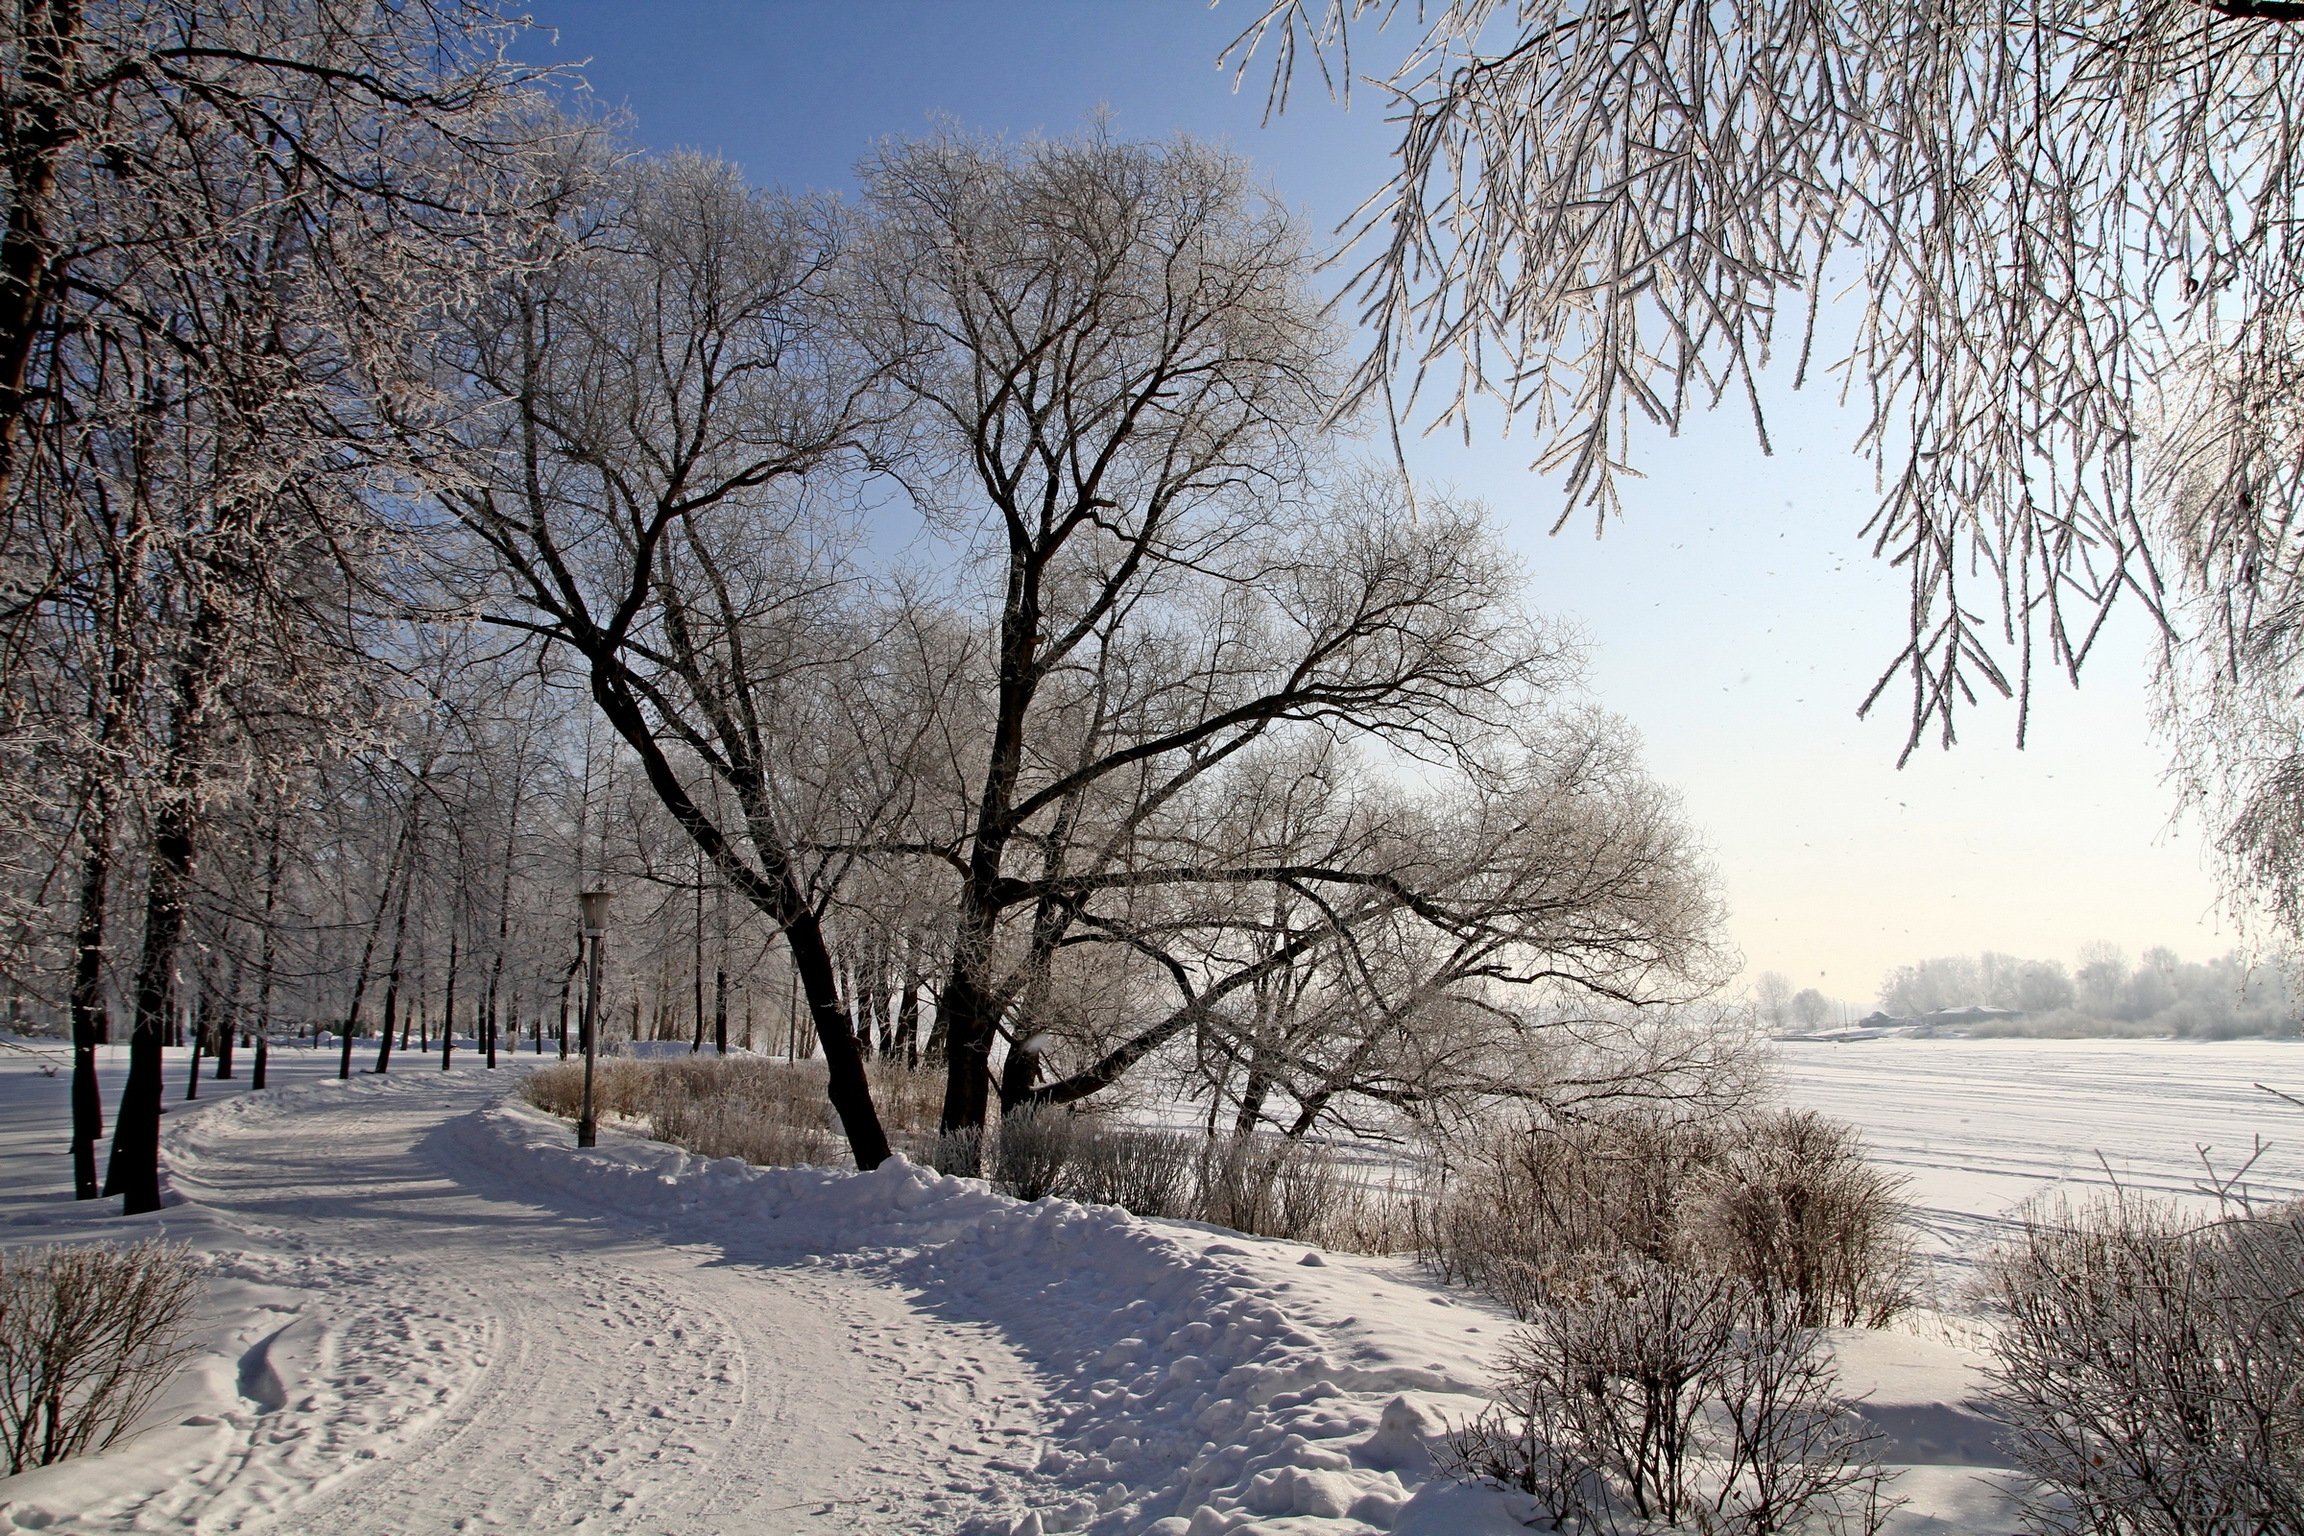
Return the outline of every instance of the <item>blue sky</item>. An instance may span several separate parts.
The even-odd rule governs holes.
[[[1553,538],[1559,490],[1529,471],[1526,439],[1410,442],[1418,476],[1486,500],[1530,564],[1533,605],[1574,620],[1593,641],[1595,691],[1642,731],[1654,770],[1678,789],[1715,850],[1736,941],[1751,963],[1868,1007],[1890,965],[1986,947],[2069,962],[2080,943],[2167,944],[2193,959],[2230,947],[2192,828],[2170,829],[2172,803],[2149,732],[2142,623],[2116,624],[2077,694],[2051,677],[2037,698],[2031,747],[2014,751],[2012,708],[1976,708],[1955,751],[1926,750],[1898,772],[1902,727],[1893,709],[1861,723],[1854,711],[1901,641],[1901,583],[1867,556],[1858,533],[1873,503],[1869,470],[1849,452],[1859,424],[1816,388],[1770,401],[1776,456],[1762,456],[1741,413],[1727,410],[1645,453],[1621,521],[1595,542],[1587,519]],[[772,0],[540,0],[530,14],[558,33],[525,52],[579,61],[597,97],[628,110],[636,143],[724,154],[759,182],[838,189],[874,139],[923,131],[940,115],[981,131],[1069,133],[1103,107],[1119,135],[1219,137],[1250,156],[1279,196],[1325,233],[1382,179],[1389,134],[1373,94],[1340,111],[1310,82],[1282,120],[1262,127],[1262,74],[1235,93],[1213,60],[1253,12],[1239,0],[896,0],[803,4]]]

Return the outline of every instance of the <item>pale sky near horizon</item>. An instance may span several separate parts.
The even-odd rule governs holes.
[[[2031,746],[2015,751],[2013,706],[1976,707],[1951,753],[1926,748],[1897,771],[1904,724],[1893,695],[1865,722],[1855,709],[1902,641],[1903,585],[1869,556],[1858,534],[1873,504],[1869,470],[1851,451],[1859,423],[1817,388],[1771,400],[1775,457],[1760,453],[1743,414],[1727,410],[1644,452],[1620,522],[1595,542],[1588,518],[1549,538],[1561,492],[1527,470],[1527,439],[1409,443],[1417,475],[1486,501],[1530,566],[1532,606],[1572,620],[1592,639],[1594,691],[1642,732],[1656,776],[1676,787],[1712,848],[1746,962],[1868,1008],[1888,968],[1927,957],[1988,948],[2069,963],[2080,944],[2109,939],[2134,955],[2157,943],[2199,960],[2232,947],[2194,825],[2171,829],[2164,755],[2150,738],[2141,615],[2117,622],[2076,692],[2052,674],[2036,690]],[[1384,177],[1389,134],[1372,93],[1344,112],[1306,81],[1286,117],[1263,127],[1260,71],[1236,94],[1213,60],[1253,11],[1239,0],[1209,10],[1197,0],[655,0],[537,0],[531,14],[559,37],[525,47],[528,56],[579,60],[596,96],[629,112],[635,143],[725,154],[759,183],[839,189],[874,138],[920,132],[942,115],[978,131],[1068,133],[1107,106],[1117,135],[1218,137],[1252,158],[1271,188],[1323,235]]]

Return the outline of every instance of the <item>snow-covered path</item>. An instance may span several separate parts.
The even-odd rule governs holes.
[[[461,1152],[444,1127],[482,1104],[487,1083],[421,1083],[328,1113],[254,1117],[199,1138],[199,1155],[177,1162],[178,1186],[245,1231],[277,1231],[285,1249],[400,1255],[391,1285],[466,1322],[480,1347],[476,1379],[434,1425],[297,1516],[297,1528],[319,1535],[491,1526],[625,1532],[794,1529],[839,1510],[838,1530],[876,1529],[875,1513],[906,1513],[902,1527],[918,1529],[919,1462],[896,1478],[868,1471],[871,1449],[891,1420],[907,1420],[923,1450],[964,1434],[1022,1372],[991,1336],[969,1336],[917,1314],[890,1291],[845,1271],[746,1264],[722,1248],[666,1243],[613,1220],[540,1203],[537,1190]],[[925,1340],[899,1356],[881,1346],[888,1336]],[[912,1404],[940,1404],[939,1424],[920,1423]]]
[[[75,1511],[74,1528],[285,1528],[318,1536],[486,1529],[649,1533],[927,1530],[951,1523],[945,1509],[1002,1486],[985,1465],[1034,1431],[1027,1371],[992,1331],[937,1319],[856,1271],[745,1253],[731,1242],[682,1242],[527,1179],[470,1137],[471,1117],[502,1092],[500,1076],[421,1073],[343,1088],[333,1084],[171,1116],[170,1169],[206,1248],[228,1252],[228,1275],[264,1289],[254,1341],[238,1353],[234,1411],[199,1441],[166,1490]],[[9,1484],[63,1483],[62,1466]]]

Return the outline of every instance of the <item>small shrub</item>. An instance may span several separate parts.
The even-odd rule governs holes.
[[[1100,1128],[1083,1137],[1076,1152],[1074,1197],[1085,1202],[1117,1206],[1139,1215],[1156,1218],[1185,1217],[1194,1209],[1194,1138],[1160,1131]]]
[[[1457,1170],[1433,1173],[1414,1213],[1420,1246],[1441,1279],[1487,1290],[1526,1318],[1559,1288],[1575,1291],[1624,1258],[1738,1277],[1762,1300],[1804,1326],[1882,1324],[1912,1302],[1915,1262],[1895,1179],[1868,1163],[1853,1129],[1803,1111],[1697,1123],[1637,1112],[1521,1130],[1496,1138]]]
[[[0,1424],[11,1474],[108,1447],[120,1438],[194,1347],[186,1335],[200,1292],[201,1264],[185,1244],[149,1239],[132,1244],[59,1246],[0,1256]]]
[[[2027,1512],[2039,1531],[2092,1536],[2218,1536],[2239,1532],[2304,1531],[2304,1205],[2200,1224],[2163,1205],[2124,1199],[2035,1218],[1986,1262],[1985,1292],[2002,1316],[1991,1397],[2008,1424],[2016,1462],[2038,1485]]]
[[[1684,1246],[1699,1263],[1743,1279],[1765,1304],[1788,1306],[1792,1320],[1802,1326],[1880,1327],[1915,1302],[1918,1263],[1895,1179],[1866,1161],[1855,1128],[1805,1110],[1748,1121],[1759,1134],[1727,1138],[1707,1171],[1686,1220]]]
[[[1876,1533],[1891,1508],[1873,1434],[1850,1412],[1818,1332],[1792,1322],[1741,1280],[1627,1256],[1590,1270],[1579,1284],[1554,1286],[1507,1348],[1499,1405],[1452,1436],[1442,1467],[1458,1476],[1497,1481],[1533,1494],[1554,1526],[1596,1533],[1690,1530],[1736,1536],[1805,1531]]]
[[[1003,1118],[994,1134],[985,1141],[984,1177],[1004,1192],[1026,1201],[1067,1193],[1076,1186],[1070,1178],[1077,1160],[1074,1148],[1085,1136],[1075,1116],[1059,1108],[1016,1112]]]

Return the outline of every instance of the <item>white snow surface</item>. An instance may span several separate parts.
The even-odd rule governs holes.
[[[0,1531],[233,1531],[927,1532],[1003,1536],[1069,1531],[1158,1536],[1461,1536],[1524,1531],[1524,1501],[1431,1478],[1431,1449],[1447,1425],[1478,1409],[1511,1319],[1486,1301],[1435,1286],[1407,1260],[1359,1258],[1049,1199],[1028,1204],[897,1161],[873,1173],[749,1168],[611,1134],[579,1153],[565,1125],[505,1097],[516,1073],[402,1056],[390,1077],[334,1082],[332,1054],[281,1051],[268,1093],[204,1081],[200,1104],[181,1104],[181,1053],[169,1053],[168,1209],[132,1220],[68,1199],[65,1083],[19,1052],[0,1053],[0,1245],[170,1232],[210,1257],[203,1353],[129,1439],[105,1454],[0,1480]],[[2032,1193],[2083,1177],[2094,1144],[2117,1149],[2124,1176],[2183,1188],[2193,1140],[2222,1138],[2261,1101],[2267,1136],[2287,1128],[2240,1079],[2293,1081],[2304,1051],[2253,1044],[2154,1053],[2151,1042],[2087,1042],[2100,1056],[1895,1055],[1912,1047],[2063,1047],[2067,1042],[1944,1042],[1805,1047],[1785,1054],[1787,1096],[1858,1119],[1892,1165],[1929,1175],[1918,1192],[1954,1252]],[[1836,1336],[1843,1372],[1901,1468],[1897,1536],[2015,1529],[1992,1424],[1975,1407],[1982,1365],[1975,1325],[1931,1312],[1894,1331]],[[104,1066],[108,1099],[125,1069],[114,1050]],[[1989,1103],[1990,1130],[1954,1128]],[[2096,1108],[2070,1111],[2076,1081]]]
[[[2212,1167],[2227,1177],[2255,1158],[2244,1182],[2251,1198],[2263,1202],[2304,1199],[2304,1111],[2267,1093],[2259,1084],[2304,1098],[2304,1042],[2262,1041],[2004,1039],[1882,1039],[1776,1044],[1776,1073],[1782,1099],[1854,1123],[1863,1132],[1873,1160],[1909,1179],[1904,1191],[1952,1286],[2022,1211],[2063,1197],[2083,1202],[2121,1190],[2213,1209],[2201,1192]]]

